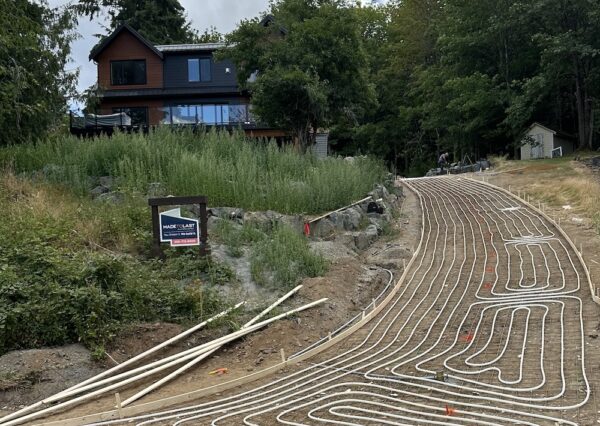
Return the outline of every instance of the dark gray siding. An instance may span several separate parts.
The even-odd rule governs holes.
[[[193,53],[177,54],[173,53],[165,54],[164,65],[164,88],[211,88],[213,93],[215,88],[223,89],[223,93],[239,92],[235,67],[231,61],[227,60],[219,62],[215,62],[211,53],[203,52]],[[196,59],[208,58],[212,59],[211,69],[212,79],[208,82],[188,82],[188,59]],[[226,73],[226,68],[230,68],[230,73]]]

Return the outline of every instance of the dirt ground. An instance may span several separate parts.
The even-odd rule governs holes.
[[[180,378],[145,397],[139,402],[147,402],[203,388],[249,374],[280,362],[280,349],[284,350],[287,355],[292,355],[328,334],[357,314],[382,292],[391,277],[384,268],[390,269],[396,281],[402,272],[402,260],[410,258],[417,243],[420,232],[420,217],[417,199],[410,193],[404,202],[391,234],[382,237],[366,250],[358,254],[345,250],[335,241],[324,241],[318,243],[325,252],[329,251],[329,257],[332,264],[326,276],[304,280],[302,290],[285,304],[281,306],[281,310],[288,310],[324,297],[330,298],[324,305],[300,313],[289,319],[279,321],[260,331],[227,346]],[[106,361],[104,366],[95,364],[85,357],[78,362],[62,365],[59,373],[47,379],[45,387],[37,388],[38,384],[34,384],[28,389],[20,388],[0,393],[0,406],[6,413],[39,400],[95,374],[105,367],[110,367],[131,357],[181,332],[181,326],[172,324],[139,324],[124,331],[107,350],[111,358]],[[76,407],[51,419],[67,418],[114,409],[114,398],[112,394],[87,404]],[[213,339],[225,334],[227,329],[204,329],[187,340],[161,353],[161,357]],[[153,381],[149,381],[121,392],[121,398],[125,399]],[[79,371],[78,376],[64,379],[64,372],[68,369]],[[228,372],[221,376],[208,374],[218,368],[227,368]],[[71,350],[67,346],[54,351]],[[86,351],[82,347],[75,345],[79,351]]]

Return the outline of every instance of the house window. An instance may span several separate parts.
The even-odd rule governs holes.
[[[141,125],[143,126],[148,125],[148,107],[117,107],[112,109],[113,113],[124,113],[128,115],[131,119],[131,125]]]
[[[146,75],[146,60],[125,60],[121,61],[111,61],[111,85],[141,85],[146,84],[147,80]]]
[[[193,124],[216,125],[241,124],[248,122],[248,105],[222,104],[192,104],[188,105],[174,105],[165,109],[166,114],[163,123],[178,124]]]
[[[188,59],[188,82],[208,82],[212,80],[211,73],[211,60],[207,58],[199,59],[196,58],[192,59]]]

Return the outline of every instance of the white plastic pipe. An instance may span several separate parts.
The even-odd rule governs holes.
[[[97,385],[92,385],[98,380],[140,360],[165,347],[183,338],[205,326],[213,321],[226,315],[232,311],[247,303],[243,301],[232,307],[187,330],[148,350],[114,367],[71,387],[52,396],[8,415],[0,419],[0,424],[32,411],[45,404],[57,401],[82,392],[72,392],[85,386],[85,390],[99,386],[100,384],[111,382],[122,375],[101,382]],[[125,377],[131,375],[131,373],[123,375]],[[140,369],[145,370],[146,368]]]
[[[17,425],[44,416],[71,406],[116,389],[128,384],[156,373],[167,367],[163,366],[158,369],[152,370],[147,372],[123,381],[81,396],[33,413],[5,422],[0,423],[5,426]],[[198,347],[199,350],[202,349],[206,352],[217,348],[227,343],[252,332],[280,319],[301,311],[311,308],[328,300],[327,297],[287,312],[261,322],[250,327],[212,341]]]
[[[152,391],[180,375],[200,362],[208,357],[217,350],[222,346],[220,346],[207,352],[201,354],[195,359],[139,392],[122,402],[122,406],[126,406],[137,400]],[[263,316],[283,301],[299,290],[300,286],[299,286],[281,298],[262,312],[256,317],[243,326],[242,330],[246,329]],[[290,311],[273,318],[283,318],[301,310],[308,309],[304,307],[302,307],[291,311]],[[322,299],[323,301],[327,299]]]

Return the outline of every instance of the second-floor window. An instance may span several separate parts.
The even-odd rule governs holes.
[[[111,61],[111,85],[141,85],[146,84],[147,80],[146,75],[146,60],[122,60],[118,61]]]
[[[211,81],[211,60],[208,58],[195,59],[188,59],[188,82],[207,82]]]

